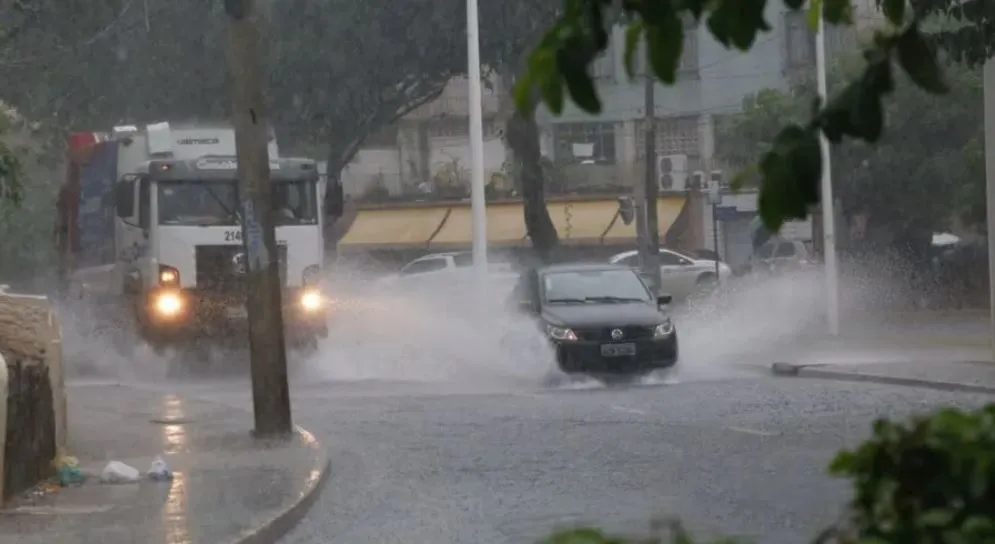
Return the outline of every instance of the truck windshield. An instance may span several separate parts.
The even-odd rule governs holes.
[[[240,224],[238,212],[240,207],[237,183],[233,181],[218,181],[191,180],[187,181],[158,181],[159,224],[164,225],[232,226]],[[316,186],[314,182],[306,181],[281,182],[272,182],[273,194],[274,223],[278,226],[312,224],[317,224]]]

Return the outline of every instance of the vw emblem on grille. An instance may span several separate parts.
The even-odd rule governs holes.
[[[624,335],[622,330],[617,328],[610,331],[610,335],[613,340],[618,340],[622,339]]]
[[[233,256],[232,261],[234,271],[236,274],[243,275],[247,272],[246,261],[246,254],[243,252],[239,252]]]

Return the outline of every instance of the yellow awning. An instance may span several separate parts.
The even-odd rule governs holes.
[[[427,243],[439,227],[447,211],[445,207],[417,208],[360,210],[355,220],[339,244],[349,246],[371,245],[386,246],[422,245]]]
[[[661,238],[664,237],[680,213],[686,199],[682,197],[665,197],[658,199],[657,203],[658,223],[658,231]],[[604,239],[605,243],[620,242],[624,240],[632,239],[636,239],[636,222],[634,221],[627,226],[619,217],[609,231],[605,234]],[[617,208],[617,202],[616,207],[612,211],[613,215]]]
[[[487,215],[487,238],[489,243],[506,245],[511,244],[522,244],[526,234],[522,205],[518,203],[489,204],[486,209]],[[460,245],[467,245],[472,243],[472,213],[469,206],[454,206],[445,222],[444,226],[431,241],[431,246]]]
[[[564,202],[549,202],[547,206],[553,223],[561,240],[565,243],[583,241],[593,241],[600,242],[602,234],[608,226],[617,209],[617,201],[611,200],[600,200],[598,201]]]

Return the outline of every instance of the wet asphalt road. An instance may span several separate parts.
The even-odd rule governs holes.
[[[656,514],[678,515],[703,535],[743,535],[758,543],[803,543],[837,514],[847,496],[845,484],[826,477],[824,468],[835,450],[858,443],[875,417],[908,415],[948,404],[971,406],[986,402],[987,397],[879,385],[772,378],[747,372],[733,378],[625,388],[461,393],[466,388],[380,382],[299,384],[293,387],[295,419],[323,439],[333,453],[333,473],[321,498],[301,525],[281,542],[285,544],[446,543],[500,544],[533,542],[554,527],[588,521],[628,532],[640,531]],[[228,382],[184,386],[187,393],[249,408],[247,385]]]

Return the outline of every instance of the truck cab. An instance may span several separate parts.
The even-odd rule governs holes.
[[[246,293],[248,264],[242,233],[241,198],[237,175],[237,162],[235,156],[205,156],[194,159],[156,159],[143,164],[138,172],[124,175],[115,185],[117,257],[114,270],[124,296],[131,300],[142,337],[154,346],[220,337],[247,330]],[[284,320],[290,345],[308,344],[327,334],[324,298],[320,286],[323,247],[318,180],[316,163],[309,159],[279,158],[270,161],[272,200],[277,246],[275,259],[283,289]]]

